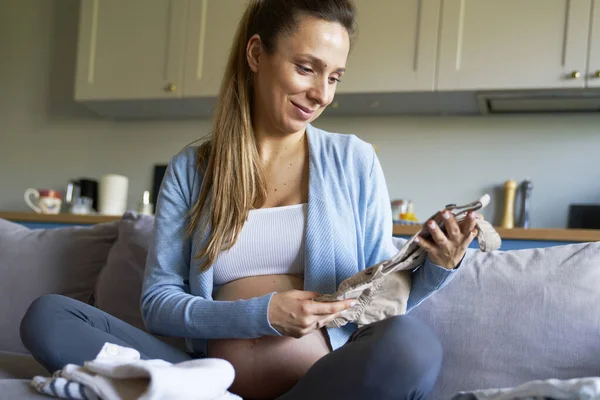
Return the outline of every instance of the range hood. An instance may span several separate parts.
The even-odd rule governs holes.
[[[503,114],[526,113],[543,113],[580,112],[593,113],[600,112],[600,91],[596,90],[581,90],[542,91],[538,92],[501,92],[479,93],[476,95],[480,112],[484,114]]]
[[[468,115],[513,114],[586,113],[600,113],[600,89],[562,89],[560,90],[513,90],[491,91],[457,91],[435,92],[388,93],[342,94],[337,96],[335,101],[326,112],[330,115]]]
[[[600,89],[568,89],[570,90],[502,91],[463,91],[429,92],[377,93],[339,93],[332,104],[327,108],[323,115],[332,116],[379,116],[462,115],[542,114],[571,113],[600,113]],[[84,103],[99,115],[112,119],[163,119],[210,118],[216,104],[215,97],[198,97],[200,98],[140,100],[88,101]]]

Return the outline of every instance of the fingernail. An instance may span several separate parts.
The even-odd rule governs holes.
[[[435,229],[436,225],[434,221],[432,221],[428,224],[429,228],[434,229]]]
[[[448,212],[446,212],[442,214],[443,218],[447,220],[450,218],[450,213]]]
[[[357,306],[359,303],[359,301],[355,301],[351,302],[351,307]]]
[[[469,216],[470,219],[476,219],[476,217],[475,213],[470,213]]]
[[[415,237],[414,241],[418,243],[420,242],[420,241],[419,237]]]

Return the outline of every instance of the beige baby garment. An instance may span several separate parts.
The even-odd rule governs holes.
[[[415,237],[420,236],[426,239],[430,239],[431,235],[425,226],[409,239],[396,255],[389,259],[368,268],[348,278],[341,283],[336,293],[323,295],[313,299],[316,301],[329,302],[347,299],[357,299],[359,303],[326,324],[329,329],[343,326],[350,322],[354,322],[360,327],[396,315],[405,314],[410,290],[413,270],[423,264],[427,255],[426,251],[415,243]],[[501,244],[501,238],[489,222],[477,219],[476,224],[479,249],[485,252],[498,249]],[[489,195],[484,195],[480,200],[461,206],[449,205],[444,208],[453,213],[457,222],[464,220],[469,212],[479,210],[487,206],[490,200]],[[444,220],[435,219],[441,229],[444,229]]]

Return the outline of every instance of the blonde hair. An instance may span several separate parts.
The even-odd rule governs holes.
[[[197,148],[197,165],[203,175],[203,182],[198,200],[190,212],[190,220],[186,232],[191,237],[202,224],[201,236],[206,243],[195,257],[200,260],[200,271],[207,271],[222,251],[231,248],[235,243],[251,209],[263,207],[267,197],[268,181],[260,159],[252,125],[252,72],[247,62],[246,51],[247,44],[252,35],[259,33],[264,50],[268,53],[275,51],[277,38],[282,34],[289,34],[296,30],[298,15],[308,15],[342,24],[352,37],[355,21],[355,9],[352,0],[251,0],[238,26],[221,86],[210,139]]]

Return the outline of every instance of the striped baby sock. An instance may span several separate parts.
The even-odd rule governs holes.
[[[48,377],[35,376],[30,384],[40,393],[57,398],[79,400],[100,400],[100,398],[92,391],[81,383],[58,376]]]

